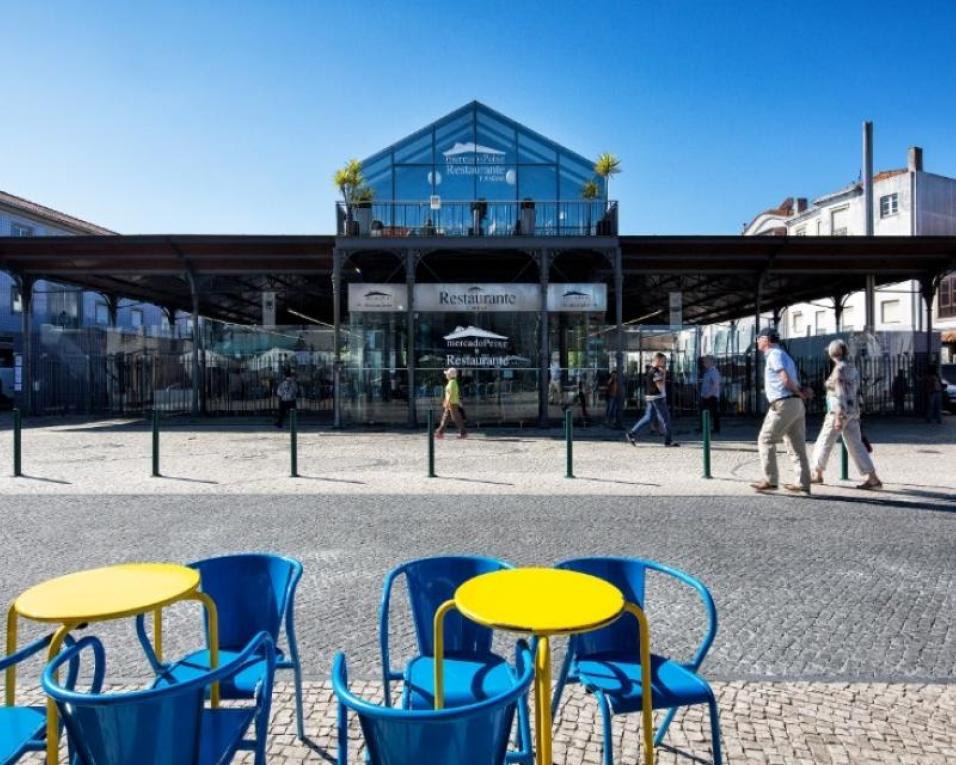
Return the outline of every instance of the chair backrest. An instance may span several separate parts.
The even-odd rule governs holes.
[[[528,645],[520,640],[513,686],[501,694],[474,704],[442,710],[405,710],[373,704],[350,694],[347,685],[347,674],[344,655],[338,654],[334,660],[332,678],[333,688],[340,703],[359,717],[371,765],[420,765],[424,763],[454,763],[458,765],[502,765],[505,761],[517,701],[529,688],[533,679],[533,663]],[[339,765],[347,765],[347,756],[340,750]],[[340,746],[344,745],[345,737],[340,735]]]
[[[302,564],[293,559],[272,554],[251,553],[224,556],[197,561],[188,565],[200,571],[202,591],[210,595],[217,604],[220,647],[230,650],[239,650],[257,633],[263,631],[269,634],[273,641],[277,641],[283,620],[293,601],[295,588],[302,573]]]
[[[62,653],[47,666],[42,681],[44,691],[54,699],[80,765],[200,765],[200,735],[206,688],[214,681],[235,673],[255,653],[265,650],[272,656],[272,641],[265,633],[260,633],[233,662],[187,681],[149,690],[118,694],[99,694],[105,669],[105,656],[101,643],[95,637],[86,637]],[[64,662],[73,660],[86,648],[92,649],[94,657],[93,680],[90,693],[75,692],[60,685],[54,675]]]
[[[708,613],[708,631],[689,664],[695,669],[700,665],[716,634],[717,620],[716,610],[712,597],[706,587],[698,579],[678,569],[653,561],[635,558],[591,557],[567,560],[557,564],[557,568],[572,570],[596,576],[609,582],[621,590],[626,600],[646,611],[646,581],[648,571],[655,571],[672,577],[694,588],[700,594]],[[577,656],[605,652],[617,652],[634,653],[639,650],[639,634],[636,619],[624,616],[608,626],[598,630],[573,636],[571,640],[572,649]]]
[[[433,656],[434,636],[434,615],[440,605],[453,597],[456,590],[461,584],[479,575],[513,567],[508,563],[490,558],[474,556],[440,556],[411,561],[398,568],[406,575],[408,593],[420,655]],[[457,652],[477,654],[490,652],[493,635],[492,630],[469,621],[453,610],[444,619],[444,650],[448,655]]]

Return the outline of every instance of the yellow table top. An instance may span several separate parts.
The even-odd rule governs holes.
[[[200,580],[198,571],[181,565],[161,563],[134,563],[116,565],[73,573],[38,584],[21,594],[14,603],[15,612],[30,619],[43,622],[74,623],[120,618],[135,615],[169,604],[198,589]]]
[[[483,574],[464,583],[456,590],[454,598],[456,608],[469,619],[493,628],[546,636],[577,633],[597,629],[614,621],[623,612],[625,601],[620,590],[602,579],[578,572],[549,568],[520,568]]]

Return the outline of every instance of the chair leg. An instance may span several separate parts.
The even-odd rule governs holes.
[[[614,765],[613,752],[612,716],[609,704],[604,694],[600,691],[595,691],[595,697],[596,697],[601,711],[603,727],[603,765]]]
[[[302,680],[301,667],[297,658],[293,667],[294,675],[297,734],[300,741],[305,739],[304,732],[303,696],[302,687]]]
[[[720,733],[719,714],[716,699],[712,692],[708,702],[711,726],[712,746],[714,765],[722,765],[721,740]]]
[[[572,653],[571,646],[569,645],[553,694],[551,705],[552,720],[557,716],[557,714],[564,688],[567,682],[572,661]]]
[[[347,709],[344,704],[338,703],[337,725],[338,729],[337,742],[338,749],[337,756],[337,765],[347,765],[348,761],[347,746],[348,732]]]
[[[669,726],[673,720],[679,707],[674,707],[669,709],[664,718],[655,735],[654,742],[654,746],[659,746],[663,739]]]
[[[520,760],[532,765],[534,756],[530,727],[530,718],[528,706],[528,698],[526,694],[519,698],[517,705],[517,717],[519,750]]]

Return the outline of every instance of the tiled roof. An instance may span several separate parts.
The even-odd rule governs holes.
[[[15,209],[23,213],[57,225],[72,229],[77,233],[100,235],[108,235],[117,233],[110,230],[14,195],[0,191],[0,205]]]

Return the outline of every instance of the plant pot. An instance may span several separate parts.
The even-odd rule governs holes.
[[[528,207],[522,206],[520,213],[520,234],[529,236],[534,235],[536,224],[536,211],[534,207]]]
[[[371,216],[372,212],[370,206],[363,206],[359,205],[355,207],[354,216],[355,220],[358,224],[358,231],[359,235],[369,235],[371,227]]]

